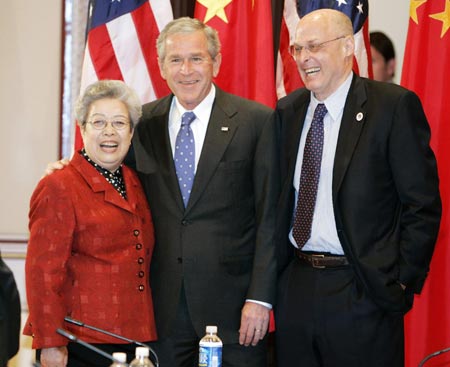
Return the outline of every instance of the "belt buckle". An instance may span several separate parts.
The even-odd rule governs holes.
[[[319,259],[324,259],[325,255],[321,254],[311,254],[311,264],[313,268],[322,269],[327,268],[323,265],[318,265],[317,263]]]

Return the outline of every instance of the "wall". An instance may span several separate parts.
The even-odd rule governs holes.
[[[0,47],[2,54],[0,61],[0,94],[2,129],[0,148],[0,156],[2,157],[1,170],[6,177],[0,181],[0,190],[2,197],[0,224],[0,237],[6,234],[21,235],[27,234],[27,218],[29,197],[34,187],[42,174],[47,162],[55,160],[58,155],[60,70],[61,66],[61,2],[52,0],[33,1],[21,0],[10,1],[2,0],[0,16]]]

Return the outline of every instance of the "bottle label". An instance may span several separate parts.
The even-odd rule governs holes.
[[[198,367],[222,367],[222,346],[199,346],[199,362]]]

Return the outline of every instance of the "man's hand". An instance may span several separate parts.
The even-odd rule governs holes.
[[[259,341],[263,339],[267,332],[268,328],[270,309],[262,305],[252,302],[246,302],[242,310],[241,315],[241,323],[239,333],[240,334],[239,341],[240,345],[250,346],[248,345],[256,346]]]
[[[42,367],[66,367],[68,360],[68,352],[67,347],[63,346],[62,347],[46,348],[42,348],[41,353],[40,362]]]
[[[58,161],[49,163],[48,164],[45,170],[43,177],[47,176],[51,174],[55,171],[61,169],[62,169],[69,164],[69,160],[65,158]]]

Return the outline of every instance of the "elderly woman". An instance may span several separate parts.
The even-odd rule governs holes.
[[[135,93],[121,81],[99,81],[88,87],[76,106],[76,117],[80,126],[84,148],[75,154],[67,167],[43,178],[39,183],[31,198],[29,218],[30,237],[26,262],[26,284],[29,309],[29,318],[23,333],[33,336],[33,348],[40,349],[40,361],[43,367],[82,366],[107,366],[112,362],[105,358],[89,354],[89,350],[70,342],[55,332],[59,327],[68,330],[82,340],[93,344],[109,353],[127,350],[131,357],[134,346],[117,344],[121,341],[91,330],[65,323],[63,319],[67,316],[93,326],[142,342],[156,340],[156,335],[151,294],[148,275],[154,242],[153,226],[149,207],[136,173],[122,163],[131,143],[134,127],[141,115],[141,104]]]

